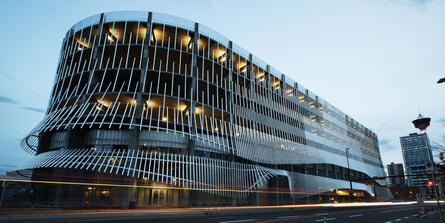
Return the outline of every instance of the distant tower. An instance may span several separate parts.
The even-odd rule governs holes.
[[[426,129],[430,124],[431,119],[427,117],[423,117],[420,113],[416,120],[413,120],[412,123],[414,124],[415,128],[418,128],[422,134],[426,132]]]

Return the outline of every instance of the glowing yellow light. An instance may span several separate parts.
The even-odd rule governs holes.
[[[88,48],[89,46],[87,42],[86,41],[85,39],[83,42],[81,40],[77,40],[76,38],[77,43],[81,45],[81,47],[85,47]]]
[[[341,196],[345,196],[349,195],[349,191],[339,190],[338,191],[337,189],[336,194]]]
[[[147,100],[146,103],[148,106],[156,107],[158,105],[152,100]]]
[[[216,131],[220,130],[216,127],[213,129]]]
[[[192,44],[191,40],[192,40],[191,36],[184,35],[183,37],[182,35],[181,41],[182,39],[182,44],[185,45],[183,46],[187,48],[188,46],[191,50]]]
[[[238,131],[237,133],[236,131],[235,136],[239,136],[240,135]]]
[[[240,62],[238,68],[239,66],[239,68],[243,73],[247,71],[247,65],[246,67],[247,63],[245,62]]]
[[[215,50],[216,54],[215,57],[218,58],[219,58],[224,55],[226,54],[226,53],[225,49],[220,49],[216,51]]]
[[[196,107],[195,110],[196,115],[197,114],[201,114],[202,112],[202,108],[200,107]]]
[[[222,62],[226,61],[226,54],[225,50],[221,50],[218,52],[218,56],[217,57],[220,62]]]
[[[96,101],[106,107],[108,107],[110,104],[111,103],[103,100],[98,100]]]
[[[162,120],[163,122],[167,122],[168,118],[167,120],[167,117],[163,117]]]
[[[203,47],[207,45],[205,41],[201,39],[198,39],[198,44],[197,42],[198,47],[202,49]]]
[[[80,50],[84,49],[83,48],[79,46],[77,49]]]
[[[189,113],[189,111],[186,111],[185,115],[188,115]]]
[[[139,30],[139,36],[142,38],[144,38],[146,34],[146,30],[148,30],[144,27],[140,27]]]
[[[155,30],[154,28],[151,36],[151,41],[154,42],[154,40],[159,41],[161,41],[162,35],[162,31],[155,28]]]
[[[260,82],[262,82],[266,79],[262,78],[261,77]]]
[[[114,30],[113,27],[111,27],[108,29],[107,38],[108,40],[112,42],[119,39],[120,33],[119,35],[118,29],[115,28]]]
[[[185,104],[181,104],[178,106],[178,110],[183,111],[187,108],[187,105]]]
[[[282,148],[285,146],[282,144],[279,146]]]

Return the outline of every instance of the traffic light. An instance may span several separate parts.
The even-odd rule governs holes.
[[[430,187],[434,185],[433,181],[429,180],[428,183],[427,181],[428,187]]]

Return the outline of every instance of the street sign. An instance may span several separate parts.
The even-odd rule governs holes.
[[[426,171],[429,173],[432,172],[433,165],[431,161],[426,161],[425,164]]]
[[[416,199],[419,204],[423,204],[424,200],[424,195],[421,193],[417,193],[416,195]]]

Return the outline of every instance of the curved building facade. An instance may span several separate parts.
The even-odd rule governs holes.
[[[376,191],[359,179],[385,175],[379,152],[377,135],[279,71],[248,52],[222,35],[203,25],[184,19],[152,12],[112,12],[95,15],[79,22],[69,29],[63,41],[54,84],[45,117],[22,142],[23,149],[36,156],[22,169],[33,169],[33,179],[46,179],[103,183],[122,183],[147,187],[129,187],[126,192],[106,189],[109,199],[119,199],[139,206],[241,204],[260,204],[293,203],[302,199],[309,203],[314,195],[319,199],[340,199],[350,187],[349,175],[356,198],[368,198]],[[40,198],[58,200],[66,194],[78,193],[82,195],[70,200],[75,203],[91,205],[96,188],[79,186],[69,189],[56,187],[41,193]],[[346,147],[350,166],[350,175],[348,171]]]

